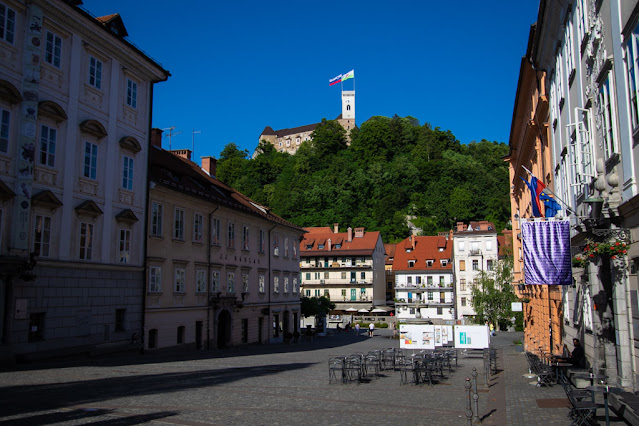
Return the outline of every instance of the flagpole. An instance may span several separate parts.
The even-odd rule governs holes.
[[[558,196],[550,189],[546,186],[543,191],[547,191],[553,195],[559,201],[564,205],[567,210],[577,215],[577,212],[572,209],[565,201]],[[535,175],[528,169],[524,166],[522,165],[521,167],[532,176],[535,177]]]

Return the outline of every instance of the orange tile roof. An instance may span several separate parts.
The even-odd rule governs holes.
[[[453,244],[451,239],[447,240],[444,236],[412,236],[398,243],[394,256],[393,267],[393,271],[407,271],[452,270],[452,250]],[[415,266],[409,269],[408,262],[409,260],[415,260]],[[433,267],[426,267],[426,260],[433,260]],[[440,260],[448,260],[446,267],[441,265]],[[415,243],[415,249],[412,249],[413,243],[413,239]],[[444,251],[439,251],[440,246]],[[409,253],[406,249],[410,249]]]
[[[378,239],[380,239],[380,232],[376,231],[365,232],[363,237],[355,237],[355,232],[352,233],[352,241],[348,242],[348,232],[342,232],[334,233],[330,227],[313,227],[309,228],[303,228],[308,232],[304,235],[304,239],[300,243],[300,256],[329,255],[337,256],[349,254],[350,255],[363,255],[370,254],[375,250]],[[329,252],[327,241],[330,238],[333,247]],[[334,245],[339,243],[340,239],[342,245],[340,249],[335,249]],[[324,249],[318,249],[318,244],[325,243]],[[312,245],[312,249],[307,249],[307,245]]]

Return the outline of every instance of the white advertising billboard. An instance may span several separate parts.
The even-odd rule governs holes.
[[[490,338],[489,327],[486,325],[456,325],[454,328],[454,342],[456,348],[467,349],[482,349],[490,347]]]
[[[413,349],[435,349],[436,346],[435,341],[435,326],[433,325],[400,324],[400,348]]]

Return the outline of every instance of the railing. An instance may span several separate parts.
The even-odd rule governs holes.
[[[482,253],[480,249],[471,249],[469,252],[470,255],[480,255]]]

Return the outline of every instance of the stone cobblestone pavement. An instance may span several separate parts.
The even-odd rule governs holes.
[[[517,333],[500,333],[492,342],[498,350],[498,374],[491,377],[490,388],[484,385],[481,354],[470,353],[460,356],[459,365],[443,382],[430,386],[400,385],[399,371],[383,371],[381,378],[358,384],[328,384],[328,357],[398,346],[398,341],[389,339],[387,330],[377,330],[374,338],[343,333],[293,345],[255,345],[218,351],[161,351],[49,363],[19,365],[0,371],[0,424],[87,424],[118,425],[148,424],[195,425],[331,425],[352,424],[399,425],[467,425],[465,379],[470,376],[474,366],[478,371],[479,416],[485,424],[542,425],[569,425],[568,409],[560,403],[565,396],[560,386],[541,388],[528,384],[532,381],[521,376],[528,371],[525,358],[511,343],[522,335]],[[538,401],[549,404],[558,408],[540,408]]]

